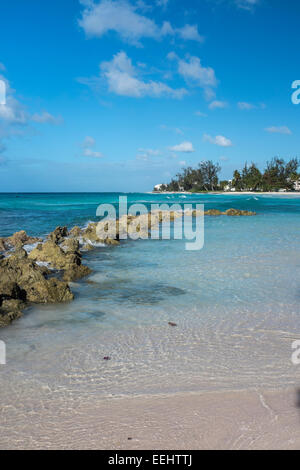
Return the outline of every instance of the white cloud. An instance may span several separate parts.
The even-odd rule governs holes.
[[[192,25],[186,24],[185,26],[181,28],[177,28],[176,31],[181,38],[185,40],[192,40],[200,42],[204,42],[204,37],[199,34],[197,25]]]
[[[165,8],[168,5],[169,1],[170,0],[156,0],[157,7],[158,6]]]
[[[239,109],[244,110],[249,110],[254,109],[257,107],[251,103],[245,102],[238,102],[238,105]]]
[[[184,134],[183,130],[177,127],[171,127],[164,124],[160,125],[160,128],[164,130],[172,131],[179,135],[183,135]]]
[[[139,150],[138,148],[138,153],[136,158],[140,160],[144,160],[147,161],[150,157],[157,156],[161,155],[161,151],[156,149],[146,149],[140,148]]]
[[[236,5],[240,8],[247,10],[252,10],[253,8],[254,7],[259,4],[260,0],[235,0]]]
[[[184,160],[182,160],[178,162],[179,165],[184,166],[186,165],[186,161]]]
[[[197,116],[203,117],[207,117],[207,114],[204,113],[200,111],[195,111],[194,115],[195,114]]]
[[[274,126],[270,126],[272,127],[265,128],[265,132],[266,131],[270,133],[277,133],[281,134],[290,135],[292,134],[292,131],[286,126],[280,126],[278,127]]]
[[[191,153],[195,151],[191,142],[185,141],[180,144],[170,147],[169,150],[176,152]]]
[[[85,141],[84,139],[83,145],[86,149],[88,147],[92,147],[94,146],[96,142],[94,138],[90,136],[86,136]]]
[[[6,90],[6,100],[5,104],[0,104],[0,120],[4,121],[6,125],[17,124],[26,124],[28,120],[28,114],[25,109],[21,102],[17,99],[15,95],[16,95],[15,90],[11,88],[10,83],[4,76],[0,74],[0,79],[4,81]]]
[[[60,116],[56,117],[52,115],[46,111],[44,111],[40,114],[36,113],[31,116],[31,120],[36,122],[39,123],[47,123],[55,125],[58,125],[62,123],[63,121],[62,117]]]
[[[172,35],[176,34],[183,39],[188,40],[202,41],[202,37],[199,35],[197,26],[193,25],[186,25],[181,28],[173,28],[169,22],[165,22],[161,27],[152,19],[138,12],[139,9],[144,12],[149,9],[142,1],[134,5],[126,0],[103,0],[95,4],[93,0],[81,0],[81,3],[84,7],[81,18],[79,20],[79,24],[83,29],[88,37],[101,37],[109,31],[113,31],[119,34],[122,40],[137,46],[141,46],[140,40],[143,38],[151,38],[157,40],[161,39],[164,35]],[[168,4],[166,0],[157,0],[158,5],[164,7]]]
[[[96,36],[100,37],[111,30],[119,33],[122,39],[137,45],[142,37],[155,38],[159,38],[160,34],[160,30],[154,21],[138,13],[135,7],[126,1],[116,1],[104,0],[97,4],[92,1],[86,5],[81,17],[79,24],[88,36]]]
[[[216,145],[223,147],[229,147],[233,145],[230,139],[227,138],[221,135],[216,135],[218,136],[213,137],[207,134],[204,134],[203,138],[204,140]]]
[[[228,103],[224,101],[221,101],[216,100],[212,101],[209,105],[209,109],[213,110],[214,109],[222,109],[227,107],[228,105]]]
[[[193,56],[188,57],[186,60],[179,58],[176,53],[172,51],[166,56],[170,60],[176,60],[178,63],[178,72],[184,79],[187,84],[191,86],[195,86],[200,87],[204,89],[205,96],[208,100],[212,99],[215,95],[214,89],[217,85],[217,81],[214,70],[210,67],[202,66],[200,58]]]
[[[95,151],[89,148],[83,150],[85,151],[83,152],[84,156],[90,157],[99,158],[103,157],[103,154],[97,151]]]
[[[181,98],[188,92],[184,88],[178,89],[174,89],[170,87],[165,83],[151,80],[146,82],[138,78],[138,69],[134,67],[131,60],[124,51],[122,51],[115,55],[114,55],[112,60],[108,62],[102,62],[100,65],[102,75],[106,80],[108,85],[109,91],[119,95],[139,98],[145,96],[159,97],[164,96],[168,96],[174,98]]]
[[[237,105],[239,109],[244,110],[261,109],[265,109],[266,107],[267,106],[263,103],[255,104],[247,102],[238,102]]]
[[[83,150],[83,156],[97,158],[102,158],[103,156],[104,155],[100,152],[94,150],[93,147],[95,146],[96,142],[94,138],[90,136],[87,136],[82,144]]]
[[[194,56],[192,56],[186,61],[182,59],[178,59],[178,72],[183,76],[186,81],[191,83],[197,86],[204,87],[210,86],[214,87],[217,86],[217,82],[214,70],[210,67],[203,67],[199,58]]]

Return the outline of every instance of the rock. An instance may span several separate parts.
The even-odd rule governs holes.
[[[254,212],[249,211],[245,210],[240,210],[231,208],[225,211],[224,214],[230,216],[253,216],[257,214]]]
[[[64,252],[67,253],[76,253],[80,254],[79,247],[79,242],[77,239],[73,238],[68,238],[70,239],[65,239],[62,245],[60,245]]]
[[[82,278],[90,274],[92,271],[90,268],[84,265],[80,264],[81,265],[72,264],[65,270],[63,278],[66,281],[74,281]]]
[[[53,278],[47,279],[45,275],[45,269],[38,266],[28,257],[25,250],[18,250],[20,251],[11,256],[0,261],[0,269],[1,273],[0,280],[0,297],[2,301],[8,297],[18,300],[37,303],[56,302],[60,302],[72,300],[73,296],[67,283]]]
[[[5,252],[7,250],[7,246],[6,245],[5,240],[4,238],[0,238],[0,252]]]
[[[0,305],[0,328],[8,325],[13,321],[21,317],[22,315],[22,308],[24,308],[24,304],[20,301],[13,299],[11,300],[7,300],[3,301]]]
[[[104,243],[107,245],[116,245],[114,246],[120,245],[120,242],[117,240],[109,238],[108,238],[104,240]]]
[[[91,251],[95,249],[95,248],[92,244],[88,243],[86,243],[82,248],[83,251]]]
[[[47,240],[44,244],[40,244],[33,250],[28,255],[30,259],[36,261],[40,261],[50,263],[53,268],[60,269],[64,269],[68,263],[66,258],[68,257],[65,252],[52,240]]]
[[[79,246],[78,241],[73,239],[64,240],[64,244],[70,251],[65,252],[62,248],[50,240],[46,241],[43,245],[39,245],[29,254],[29,258],[35,261],[40,261],[50,263],[51,266],[56,269],[65,271],[64,276],[64,280],[70,281],[77,280],[91,273],[91,269],[81,264],[81,253],[77,249]]]
[[[18,299],[24,301],[26,301],[26,291],[19,286],[16,282],[8,280],[6,280],[3,282],[0,281],[0,303],[8,299]]]
[[[70,231],[69,233],[69,237],[73,238],[80,237],[82,233],[82,231],[79,226],[74,226]]]
[[[28,302],[41,303],[51,303],[64,302],[73,300],[74,296],[66,282],[58,280],[54,278],[47,279],[49,280],[44,279],[31,284],[26,290],[27,298]]]
[[[58,226],[53,232],[49,234],[48,238],[50,238],[50,240],[56,244],[57,244],[61,243],[64,239],[64,238],[68,236],[68,231],[67,227],[62,227]]]
[[[211,209],[206,211],[205,210],[204,215],[214,216],[218,216],[222,215],[222,212],[219,210],[215,209]]]
[[[28,236],[26,232],[23,230],[13,234],[12,236],[5,239],[5,244],[16,248],[20,248],[26,244],[32,244],[37,242],[41,240],[40,239],[35,237]]]

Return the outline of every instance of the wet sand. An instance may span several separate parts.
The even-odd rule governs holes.
[[[137,450],[143,449],[300,449],[300,412],[296,389],[281,391],[260,391],[218,392],[199,394],[187,394],[110,399],[93,402],[81,402],[74,407],[74,403],[64,402],[61,407],[56,403],[54,397],[51,402],[42,404],[34,411],[27,413],[26,409],[15,419],[13,408],[1,410],[1,449],[121,449]]]

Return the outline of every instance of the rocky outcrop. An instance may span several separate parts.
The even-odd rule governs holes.
[[[222,212],[219,210],[215,209],[211,209],[206,211],[205,210],[204,215],[214,216],[218,216],[222,215]]]
[[[240,210],[232,208],[225,211],[224,214],[230,216],[252,216],[256,215],[256,212],[253,212],[245,210]]]
[[[50,240],[54,243],[57,244],[61,243],[68,235],[68,231],[67,227],[61,227],[59,226],[51,233],[49,235]]]
[[[63,279],[69,281],[77,280],[91,273],[91,269],[86,266],[82,265],[81,254],[79,251],[79,243],[77,240],[69,239],[64,241],[61,246],[58,245],[51,240],[47,240],[44,244],[39,244],[35,249],[30,252],[29,257],[32,260],[47,263],[53,268],[59,270],[63,270],[64,272]]]
[[[48,278],[49,272],[47,268],[39,266],[30,260],[25,250],[19,249],[11,256],[0,260],[0,326],[8,325],[14,319],[19,318],[22,314],[22,310],[28,302],[37,303],[47,303],[64,302],[72,300],[74,297],[67,283],[55,278]]]
[[[4,252],[10,250],[8,249],[16,248],[20,248],[28,244],[33,244],[40,241],[40,239],[35,237],[28,236],[26,232],[22,230],[13,234],[12,236],[4,238],[0,238],[0,252]]]
[[[81,228],[77,226],[75,226],[70,230],[69,235],[69,237],[73,238],[74,237],[80,237],[82,232]]]
[[[113,245],[119,245],[123,234],[132,238],[148,238],[150,228],[157,229],[161,223],[188,215],[196,217],[201,215],[216,216],[224,215],[233,216],[252,216],[256,213],[245,210],[229,209],[224,212],[215,209],[211,209],[204,212],[200,210],[176,211],[161,211],[157,210],[147,214],[142,214],[137,216],[129,215],[122,216],[119,220],[90,223],[86,229],[76,226],[68,232],[67,227],[58,227],[50,234],[44,244],[37,238],[28,236],[25,231],[19,231],[10,237],[0,238],[0,327],[7,325],[12,321],[22,315],[22,310],[30,303],[66,302],[72,300],[74,297],[67,282],[77,280],[91,273],[90,268],[82,264],[82,255],[80,251],[80,245],[86,251],[93,249],[99,244]],[[25,244],[38,244],[29,254],[22,248]]]
[[[4,238],[0,238],[0,252],[5,252],[8,248],[5,242],[5,239]]]

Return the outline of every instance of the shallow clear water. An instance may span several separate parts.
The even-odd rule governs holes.
[[[190,391],[249,389],[261,386],[273,388],[297,385],[300,368],[291,364],[291,342],[300,338],[300,200],[297,196],[201,195],[172,195],[130,194],[129,202],[205,202],[205,208],[226,209],[232,207],[257,211],[257,217],[205,217],[205,245],[201,251],[185,251],[185,240],[153,240],[127,241],[118,247],[99,248],[85,255],[85,261],[94,271],[88,278],[71,286],[77,297],[70,304],[38,306],[28,309],[23,318],[0,332],[0,338],[7,344],[7,366],[0,366],[1,402],[9,404],[15,395],[22,395],[23,407],[30,406],[32,398],[49,396],[63,400],[67,397],[75,402],[84,398]],[[45,234],[59,224],[83,225],[89,220],[96,220],[95,211],[100,202],[117,202],[118,194],[8,195],[0,196],[1,235],[7,235],[22,228],[35,235]],[[178,327],[169,327],[168,321],[176,322]],[[111,361],[104,361],[103,356],[111,356]]]

